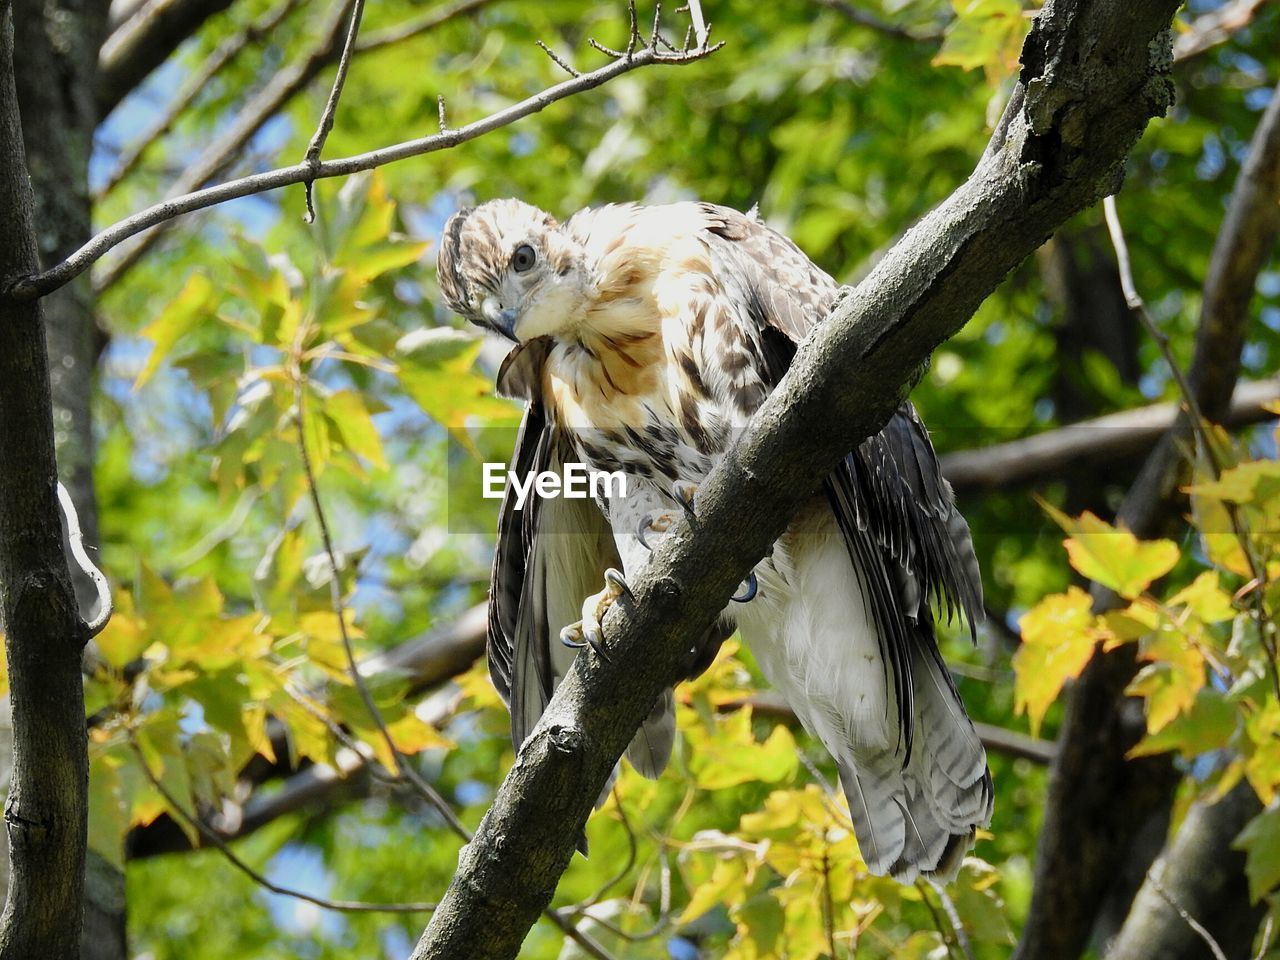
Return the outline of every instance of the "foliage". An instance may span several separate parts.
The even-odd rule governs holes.
[[[148,779],[150,772],[179,803],[227,825],[300,766],[337,763],[348,739],[390,765],[387,747],[352,684],[298,440],[303,437],[335,541],[344,626],[364,656],[449,624],[483,596],[492,544],[493,507],[471,482],[478,461],[507,457],[516,410],[491,396],[495,353],[438,306],[429,249],[448,214],[461,203],[514,194],[562,216],[590,202],[697,197],[761,211],[834,276],[847,281],[968,174],[1002,105],[1031,4],[1002,0],[860,4],[920,40],[885,34],[802,4],[703,3],[727,49],[692,69],[640,71],[491,136],[342,185],[316,184],[318,223],[304,227],[302,190],[232,203],[172,236],[104,295],[102,313],[111,333],[96,409],[102,554],[120,609],[91,656],[92,846],[118,860],[169,819],[197,839]],[[943,638],[974,718],[1054,735],[1059,695],[1099,644],[1131,644],[1145,664],[1131,691],[1145,706],[1150,731],[1135,752],[1176,751],[1195,795],[1213,797],[1245,778],[1271,807],[1241,835],[1254,895],[1275,897],[1279,710],[1269,679],[1266,631],[1277,609],[1277,471],[1241,454],[1240,464],[1195,486],[1196,544],[1143,543],[1104,522],[1132,471],[1083,478],[1070,469],[1043,490],[1047,512],[1017,489],[965,501],[996,622],[977,648]],[[587,825],[592,857],[573,859],[556,906],[585,905],[578,922],[620,956],[779,956],[959,956],[947,911],[932,888],[898,886],[865,873],[832,772],[803,732],[746,705],[764,685],[747,653],[731,642],[708,674],[678,690],[680,738],[670,771],[651,783],[624,766],[612,797]],[[1176,69],[1180,103],[1170,120],[1153,125],[1130,165],[1124,200],[1140,287],[1170,291],[1152,306],[1185,363],[1213,237],[1257,112],[1280,21],[1273,11],[1221,49]],[[493,1],[470,18],[355,58],[326,156],[354,153],[435,129],[439,93],[458,124],[561,79],[532,43],[539,38],[583,67],[595,62],[587,35],[616,46],[626,30],[622,7],[557,0],[535,5]],[[1100,413],[1175,395],[1152,346],[1135,351],[1140,375],[1126,376],[1099,349],[1075,345],[1036,262],[1021,268],[935,360],[914,395],[942,451],[1038,433],[1064,420],[1066,393],[1084,392]],[[133,950],[160,958],[403,956],[421,928],[421,915],[328,914],[258,889],[214,851],[128,861]],[[461,842],[413,790],[352,776],[353,802],[301,809],[236,843],[237,852],[277,881],[338,899],[430,900],[448,883]],[[480,666],[425,703],[403,675],[370,680],[397,747],[472,826],[512,760],[505,714]],[[996,818],[949,894],[976,957],[1004,957],[1026,913],[1045,771],[1030,762],[993,754]],[[305,58],[314,23],[295,15],[220,75],[138,170],[98,203],[97,217],[110,221],[149,202],[280,65]],[[238,164],[301,156],[324,97],[321,83],[257,135]],[[1244,359],[1246,373],[1270,372],[1280,341],[1280,281],[1266,274]],[[268,4],[237,2],[182,54],[188,69]],[[580,956],[550,924],[539,923],[524,950],[529,957]],[[421,4],[394,0],[367,9],[365,35],[415,16]],[[1121,594],[1122,607],[1099,614],[1071,570]],[[1255,585],[1228,509],[1240,510],[1267,585]],[[105,126],[105,145],[133,134],[127,108]],[[1017,621],[1023,633],[1015,655],[997,629]],[[1070,232],[1087,235],[1099,217],[1086,213]],[[1055,523],[1069,535],[1065,564]]]
[[[1148,733],[1130,752],[1134,757],[1174,751],[1180,756],[1194,795],[1211,803],[1245,778],[1266,808],[1239,835],[1235,845],[1245,852],[1251,897],[1256,901],[1271,897],[1280,887],[1275,804],[1280,783],[1280,676],[1277,672],[1277,618],[1280,614],[1280,540],[1275,533],[1280,512],[1280,460],[1242,460],[1190,488],[1200,549],[1183,552],[1169,540],[1143,542],[1088,513],[1076,521],[1049,507],[1049,512],[1072,537],[1064,542],[1071,565],[1079,573],[1120,596],[1119,605],[1095,613],[1090,596],[1077,587],[1046,597],[1022,619],[1024,645],[1014,657],[1018,701],[1036,728],[1062,685],[1079,675],[1095,645],[1135,645],[1143,665],[1126,692],[1143,700]],[[1195,578],[1163,578],[1179,564]]]

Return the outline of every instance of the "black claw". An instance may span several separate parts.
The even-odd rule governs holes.
[[[606,663],[612,663],[612,660],[605,650],[601,634],[597,631],[592,630],[585,633],[587,643],[596,654]]]
[[[640,519],[636,532],[636,536],[643,547],[651,553],[654,548],[646,542],[646,531],[652,527],[653,523],[653,515],[647,514]]]
[[[634,599],[631,589],[622,574],[614,568],[608,568],[605,573],[605,578],[606,582],[615,586],[620,592],[620,596],[624,597],[628,600]]]
[[[585,641],[575,641],[569,638],[569,637],[563,630],[560,635],[560,640],[563,645],[572,649],[582,649],[588,645]]]
[[[730,600],[741,603],[746,603],[754,599],[758,592],[758,581],[754,572],[751,572],[745,582],[746,586],[745,595],[734,595]]]
[[[694,495],[692,490],[676,484],[673,491],[674,498],[681,507],[685,515],[687,521],[691,524],[696,520],[696,515],[694,509]]]

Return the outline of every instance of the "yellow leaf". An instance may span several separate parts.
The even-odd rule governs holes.
[[[1114,527],[1087,511],[1074,520],[1043,501],[1042,506],[1070,537],[1065,542],[1071,564],[1080,574],[1128,599],[1136,598],[1155,580],[1169,572],[1178,561],[1180,554],[1176,544],[1168,540],[1141,542],[1129,531]]]
[[[1142,643],[1142,658],[1152,661],[1142,668],[1126,690],[1129,695],[1145,696],[1148,731],[1153,734],[1160,731],[1177,717],[1191,708],[1205,682],[1205,662],[1201,652],[1188,636],[1170,624],[1166,624]]]
[[[1172,607],[1185,606],[1203,623],[1217,623],[1233,619],[1236,612],[1230,593],[1222,589],[1218,572],[1212,570],[1203,572],[1189,585],[1170,598],[1168,605]]]
[[[1056,698],[1066,680],[1077,677],[1089,660],[1100,635],[1093,615],[1091,597],[1081,589],[1073,586],[1066,593],[1048,596],[1019,620],[1023,642],[1013,658],[1015,674],[1015,704],[1017,711],[1028,715],[1033,735],[1038,733],[1043,717]]]

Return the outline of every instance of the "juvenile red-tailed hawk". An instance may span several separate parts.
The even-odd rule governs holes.
[[[518,200],[499,200],[456,214],[445,227],[438,263],[441,292],[457,313],[516,342],[498,377],[500,390],[528,403],[510,467],[522,474],[579,462],[596,471],[624,471],[631,482],[627,497],[535,500],[518,512],[510,489],[503,504],[492,576],[488,652],[491,677],[510,706],[516,745],[530,732],[583,640],[601,650],[600,617],[678,509],[697,510],[692,491],[786,371],[797,344],[834,303],[838,285],[792,243],[751,216],[711,204],[615,205],[579,212],[564,224]],[[919,875],[949,877],[992,814],[992,786],[984,751],[935,643],[933,611],[963,617],[972,629],[982,615],[981,584],[967,525],[956,509],[923,424],[907,402],[880,433],[851,452],[794,520],[714,627],[690,645],[688,673],[697,675],[735,625],[769,681],[836,760],[861,850],[870,870],[909,882]],[[675,730],[673,693],[666,691],[626,752],[641,774],[656,777],[667,763]]]

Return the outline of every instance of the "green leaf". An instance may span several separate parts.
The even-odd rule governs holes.
[[[1141,542],[1129,531],[1114,527],[1087,511],[1074,520],[1043,501],[1042,506],[1070,537],[1064,542],[1071,564],[1080,574],[1128,599],[1136,598],[1155,580],[1167,574],[1179,560],[1180,554],[1176,544],[1168,540]]]
[[[1148,756],[1175,750],[1190,761],[1199,755],[1226,747],[1238,726],[1239,709],[1215,690],[1205,688],[1198,692],[1190,709],[1176,717],[1156,733],[1149,733],[1128,752],[1130,757]]]
[[[134,383],[135,390],[147,383],[179,339],[209,315],[212,305],[214,288],[207,275],[201,272],[194,272],[190,276],[182,290],[154,321],[141,330],[141,334],[153,341],[154,345],[146,363]]]
[[[1016,0],[953,0],[956,16],[946,28],[944,42],[932,61],[936,65],[958,66],[966,70],[984,68],[990,79],[995,80],[1011,70],[1016,61],[1022,40],[1029,28],[1030,20],[1024,16],[1021,3]]]
[[[1255,817],[1236,838],[1231,846],[1246,853],[1246,873],[1248,878],[1251,900],[1256,903],[1273,890],[1280,884],[1280,807],[1271,807]]]
[[[361,394],[355,391],[346,390],[331,394],[323,400],[324,415],[337,427],[343,444],[351,453],[364,459],[378,469],[387,469],[388,465],[379,434]]]

